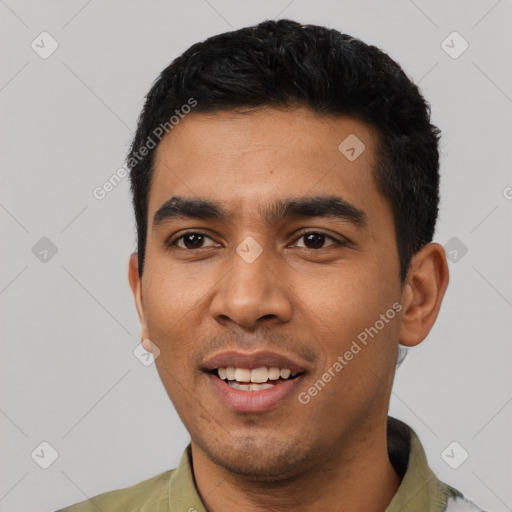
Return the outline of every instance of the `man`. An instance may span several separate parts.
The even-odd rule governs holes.
[[[439,200],[439,130],[430,123],[429,105],[395,62],[375,47],[333,30],[281,20],[222,34],[192,46],[163,71],[148,94],[128,158],[138,233],[138,252],[130,257],[129,277],[141,323],[142,345],[154,354],[161,379],[191,438],[178,467],[126,489],[110,492],[71,507],[67,511],[281,511],[478,511],[477,507],[431,472],[417,435],[405,424],[387,416],[391,389],[400,348],[421,344],[436,320],[449,279],[444,249],[433,240]]]

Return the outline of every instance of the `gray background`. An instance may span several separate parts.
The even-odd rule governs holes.
[[[512,304],[510,213],[512,206],[511,146],[512,74],[510,65],[512,4],[506,1],[266,1],[191,0],[187,1],[0,1],[2,75],[0,81],[2,185],[0,195],[2,250],[0,289],[2,320],[0,429],[1,435],[0,511],[50,511],[114,488],[130,485],[175,466],[189,438],[161,385],[154,366],[145,366],[132,354],[139,342],[139,326],[127,280],[127,259],[136,242],[127,178],[100,201],[91,193],[121,167],[144,97],[156,74],[191,44],[217,33],[279,16],[334,27],[380,47],[399,62],[432,104],[433,122],[442,129],[442,200],[436,240],[458,254],[450,264],[451,282],[438,320],[425,343],[412,350],[397,375],[390,413],[410,423],[424,443],[430,463],[437,476],[460,489],[485,508],[499,512],[512,509],[511,470],[512,450],[512,414],[510,321]],[[456,30],[470,46],[458,58],[448,55],[441,43]],[[456,469],[451,468],[441,454],[455,440],[470,456]],[[30,47],[33,41],[48,52],[51,41],[38,35],[45,30],[58,42],[58,49],[45,60]],[[39,466],[51,460],[51,450],[39,443],[48,441],[59,456],[46,470]],[[452,52],[462,49],[462,39],[447,39]],[[460,461],[463,453],[457,444],[449,462]],[[48,237],[58,250],[53,254],[44,238]]]

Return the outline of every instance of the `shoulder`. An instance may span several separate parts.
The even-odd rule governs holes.
[[[485,512],[474,503],[468,499],[462,496],[454,496],[447,499],[445,512]]]
[[[169,480],[175,470],[169,470],[129,487],[104,493],[55,512],[97,512],[100,510],[107,512],[158,512],[161,510],[168,510],[168,498]]]

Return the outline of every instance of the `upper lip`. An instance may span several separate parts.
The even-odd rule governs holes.
[[[304,366],[286,356],[276,353],[268,351],[262,351],[247,353],[236,351],[226,351],[212,356],[206,360],[203,366],[204,370],[211,371],[220,368],[225,368],[229,367],[240,368],[253,369],[261,367],[277,367],[281,369],[290,369],[292,373],[302,373],[306,371]]]

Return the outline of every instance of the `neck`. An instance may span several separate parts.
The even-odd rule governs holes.
[[[202,501],[209,512],[219,512],[238,509],[247,512],[259,512],[267,510],[279,510],[283,512],[300,510],[306,512],[322,510],[381,512],[385,510],[396,493],[400,484],[400,480],[389,460],[387,445],[385,422],[383,427],[371,432],[366,432],[362,439],[335,443],[329,451],[330,456],[304,468],[303,472],[272,482],[263,482],[233,473],[212,462],[202,450],[192,441],[192,454],[193,470],[197,488]],[[339,445],[346,447],[339,450]]]

